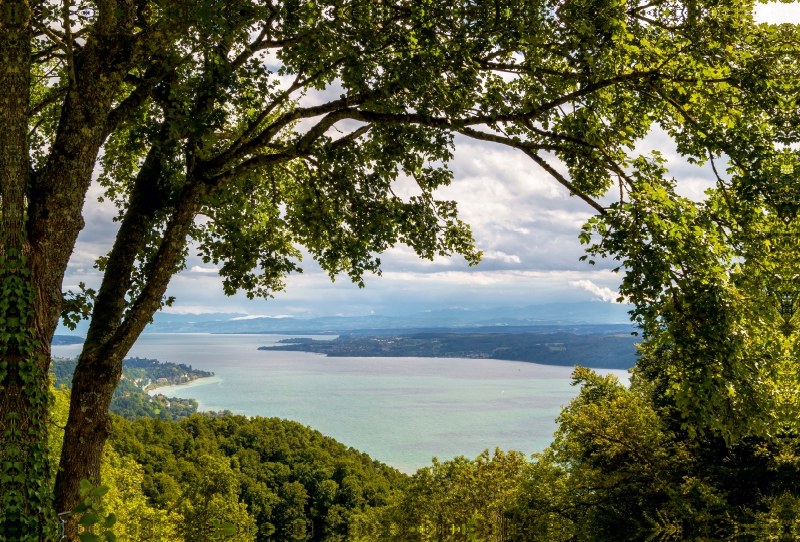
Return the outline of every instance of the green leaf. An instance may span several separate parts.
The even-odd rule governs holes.
[[[92,496],[101,497],[107,494],[109,490],[109,486],[102,485],[93,489],[90,493]]]
[[[84,479],[80,481],[80,488],[81,496],[84,497],[89,494],[90,491],[92,490],[93,486],[89,480]]]
[[[79,525],[84,526],[90,526],[95,524],[99,522],[100,518],[95,513],[89,512],[85,512],[81,517],[78,522]]]

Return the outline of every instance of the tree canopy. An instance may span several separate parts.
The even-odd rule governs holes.
[[[453,179],[447,167],[456,134],[516,148],[597,212],[582,234],[591,255],[618,259],[623,278],[620,295],[631,302],[643,337],[643,354],[635,373],[656,413],[680,439],[721,439],[723,449],[749,439],[795,446],[797,394],[794,255],[797,251],[795,28],[753,24],[751,1],[544,0],[467,2],[391,1],[154,0],[45,3],[28,0],[3,0],[0,24],[0,118],[6,134],[0,145],[0,189],[3,225],[0,392],[1,465],[0,536],[17,541],[52,537],[55,512],[72,509],[81,497],[80,481],[100,477],[104,443],[112,428],[108,410],[127,353],[155,312],[173,300],[164,296],[171,277],[183,267],[190,245],[221,268],[225,292],[265,297],[282,288],[285,274],[299,272],[303,248],[333,277],[342,273],[361,286],[366,273],[380,273],[379,253],[401,242],[423,257],[459,254],[475,265],[481,255],[453,202],[438,200],[434,191]],[[95,171],[108,199],[117,203],[119,228],[112,250],[96,261],[104,277],[98,290],[62,293],[63,277],[83,222],[83,204]],[[85,316],[91,323],[74,375],[70,410],[54,487],[47,449],[49,343],[60,319],[71,324]],[[713,167],[719,181],[702,202],[679,197],[660,154],[640,157],[633,148],[657,125],[666,130],[688,160]],[[413,179],[419,192],[406,200],[396,196],[391,186],[401,178]]]

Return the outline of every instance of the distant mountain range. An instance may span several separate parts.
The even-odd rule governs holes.
[[[502,307],[482,310],[454,309],[443,309],[398,316],[375,315],[353,316],[332,316],[311,318],[293,317],[254,317],[238,313],[187,314],[157,313],[152,324],[145,329],[145,333],[335,333],[359,331],[362,335],[382,332],[436,330],[436,331],[510,333],[543,331],[554,326],[553,331],[564,331],[572,333],[591,333],[617,331],[630,326],[628,311],[632,308],[626,305],[597,302],[582,302],[578,303],[556,303],[518,307]],[[83,321],[75,331],[59,329],[59,336],[74,335],[85,336],[87,323]]]
[[[505,307],[483,310],[445,309],[400,316],[369,315],[361,316],[334,316],[311,318],[287,317],[251,317],[241,314],[220,313],[199,315],[159,313],[155,315],[154,322],[144,331],[148,333],[295,333],[299,332],[314,333],[329,332],[383,330],[437,329],[480,331],[478,328],[490,328],[494,332],[501,332],[503,328],[526,328],[548,326],[629,325],[629,305],[624,305],[596,302],[557,303],[519,307]]]

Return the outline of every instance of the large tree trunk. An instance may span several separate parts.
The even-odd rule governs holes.
[[[148,276],[147,284],[122,321],[125,294],[130,286],[133,264],[159,202],[155,176],[145,176],[132,195],[131,207],[117,237],[92,316],[92,322],[73,377],[71,401],[57,482],[56,503],[61,508],[68,511],[79,502],[79,480],[92,478],[99,480],[102,452],[111,427],[109,406],[122,371],[122,361],[155,312],[160,308],[163,296],[180,260],[190,230],[204,193],[204,187],[197,183],[187,186],[179,198]],[[141,171],[152,174],[156,173],[147,165]],[[74,525],[69,525],[69,533],[74,532]]]
[[[90,36],[76,62],[76,79],[72,80],[62,111],[57,135],[47,162],[33,180],[28,205],[28,227],[30,246],[30,270],[35,299],[33,320],[31,324],[40,340],[41,348],[46,348],[43,383],[47,384],[46,372],[49,368],[49,347],[58,324],[62,305],[62,281],[77,238],[84,225],[82,211],[85,195],[90,185],[97,155],[108,133],[108,118],[115,97],[119,91],[124,71],[114,65],[116,59],[124,62],[126,49],[124,40],[101,36]],[[55,513],[66,512],[77,506],[77,499],[73,499],[67,504],[59,500],[58,482],[62,478],[59,474],[56,478],[55,499]]]
[[[121,371],[122,356],[102,351],[103,346],[119,328],[125,307],[125,297],[131,285],[133,267],[137,256],[143,247],[155,213],[161,205],[162,197],[157,186],[161,168],[161,157],[155,145],[151,150],[137,178],[131,197],[130,206],[123,220],[111,253],[94,309],[88,333],[79,361],[74,381],[78,381],[77,374],[91,374],[90,390],[93,395],[110,398],[118,382]],[[60,470],[56,487],[56,504],[65,510],[73,507],[78,495],[80,480],[89,476],[99,476],[99,463],[94,464],[93,460],[75,462],[83,454],[79,447],[74,447],[71,454],[63,447],[61,463],[67,467]],[[79,408],[83,408],[79,392],[72,392],[72,402]],[[81,464],[85,469],[78,468]]]
[[[140,245],[131,240],[143,234],[152,218],[153,185],[143,192],[115,261],[117,265],[99,300],[92,329],[80,361],[65,447],[69,452],[53,489],[47,462],[47,405],[50,344],[62,310],[62,282],[77,238],[84,225],[82,209],[100,147],[111,132],[149,98],[156,85],[182,59],[162,54],[176,37],[183,34],[188,24],[185,17],[169,17],[138,32],[131,32],[132,4],[127,0],[98,3],[98,18],[79,48],[66,38],[58,46],[72,52],[67,86],[56,133],[44,165],[32,173],[28,145],[32,54],[31,0],[0,0],[0,188],[3,228],[0,247],[0,477],[0,540],[40,540],[48,538],[47,528],[55,513],[70,510],[77,504],[79,480],[99,474],[99,461],[108,421],[107,407],[118,380],[121,360],[154,313],[182,251],[195,209],[195,199],[168,233],[172,239],[161,258],[159,277],[134,313],[138,315],[119,328],[127,289],[130,285],[130,268]],[[126,97],[120,93],[124,80],[134,66],[146,69],[135,90]]]
[[[28,142],[32,34],[29,0],[0,0],[0,127],[0,185],[3,217],[2,247],[4,259],[0,261],[0,326],[5,342],[0,342],[0,436],[0,475],[11,477],[0,482],[0,540],[45,540],[55,513],[70,510],[77,504],[77,488],[81,478],[58,475],[58,485],[66,481],[67,492],[53,488],[47,457],[47,404],[51,341],[57,327],[62,305],[62,282],[77,237],[84,225],[81,209],[91,181],[97,155],[108,133],[145,99],[158,79],[150,81],[116,108],[113,123],[109,117],[125,76],[132,63],[140,61],[144,51],[134,47],[130,36],[119,35],[114,28],[99,29],[89,35],[76,60],[53,144],[46,163],[38,173],[31,175]],[[119,380],[95,380],[113,388]],[[170,37],[167,33],[154,42],[154,47]],[[57,498],[53,511],[53,494],[57,497],[69,494],[70,498]]]
[[[49,343],[57,327],[62,303],[62,281],[79,233],[84,227],[82,212],[84,199],[90,185],[98,153],[107,136],[107,124],[112,105],[122,83],[129,45],[122,36],[91,34],[76,60],[76,79],[72,81],[63,107],[54,144],[46,163],[33,181],[29,206],[29,233],[31,248],[31,274],[36,293],[36,324],[44,340]]]
[[[46,372],[49,360],[37,346],[36,328],[34,324],[34,295],[29,272],[25,211],[30,171],[28,148],[28,126],[30,91],[31,39],[30,20],[31,8],[27,0],[5,0],[0,7],[3,11],[0,32],[0,123],[3,133],[0,139],[0,193],[2,197],[2,260],[0,264],[0,351],[2,355],[0,366],[0,505],[0,539],[18,541],[38,541],[48,536],[52,527],[51,480],[47,447],[48,394]]]

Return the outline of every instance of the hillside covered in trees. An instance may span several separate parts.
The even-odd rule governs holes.
[[[221,413],[195,414],[178,422],[144,417],[132,422],[116,416],[103,461],[103,481],[109,488],[107,507],[121,519],[113,530],[119,541],[200,542],[214,540],[213,521],[233,523],[236,531],[223,539],[239,542],[343,541],[364,542],[456,542],[473,540],[545,542],[655,540],[762,540],[761,535],[792,526],[794,505],[789,492],[800,490],[798,468],[774,459],[755,443],[743,443],[730,447],[712,435],[691,439],[681,435],[680,419],[667,417],[652,406],[653,390],[637,378],[629,389],[612,376],[601,377],[586,369],[577,369],[573,381],[582,391],[561,413],[553,445],[530,456],[520,451],[486,451],[478,457],[436,461],[409,477],[297,422],[273,418],[247,417]],[[69,390],[56,391],[55,423],[65,419]],[[60,432],[55,426],[52,455],[58,454]]]
[[[119,456],[131,458],[143,467],[142,490],[151,506],[168,510],[185,508],[183,501],[206,497],[215,492],[232,502],[244,504],[256,541],[331,540],[346,540],[350,525],[367,509],[385,506],[405,484],[406,476],[301,424],[284,420],[235,416],[212,417],[196,415],[177,423],[146,419],[130,422],[117,420],[109,442]],[[203,522],[194,523],[185,519],[183,536],[187,542],[202,539],[193,529],[203,530]]]
[[[249,418],[222,413],[193,414],[179,422],[150,417],[131,421],[114,415],[111,434],[104,454],[102,466],[103,482],[109,489],[103,505],[119,519],[111,531],[119,542],[204,542],[216,539],[211,520],[235,524],[235,533],[224,539],[239,542],[347,540],[352,525],[356,525],[369,509],[385,507],[408,481],[407,476],[299,423],[275,418]],[[51,455],[57,458],[63,433],[59,426],[66,419],[70,390],[55,390]],[[102,536],[104,529],[100,525],[94,531]]]

